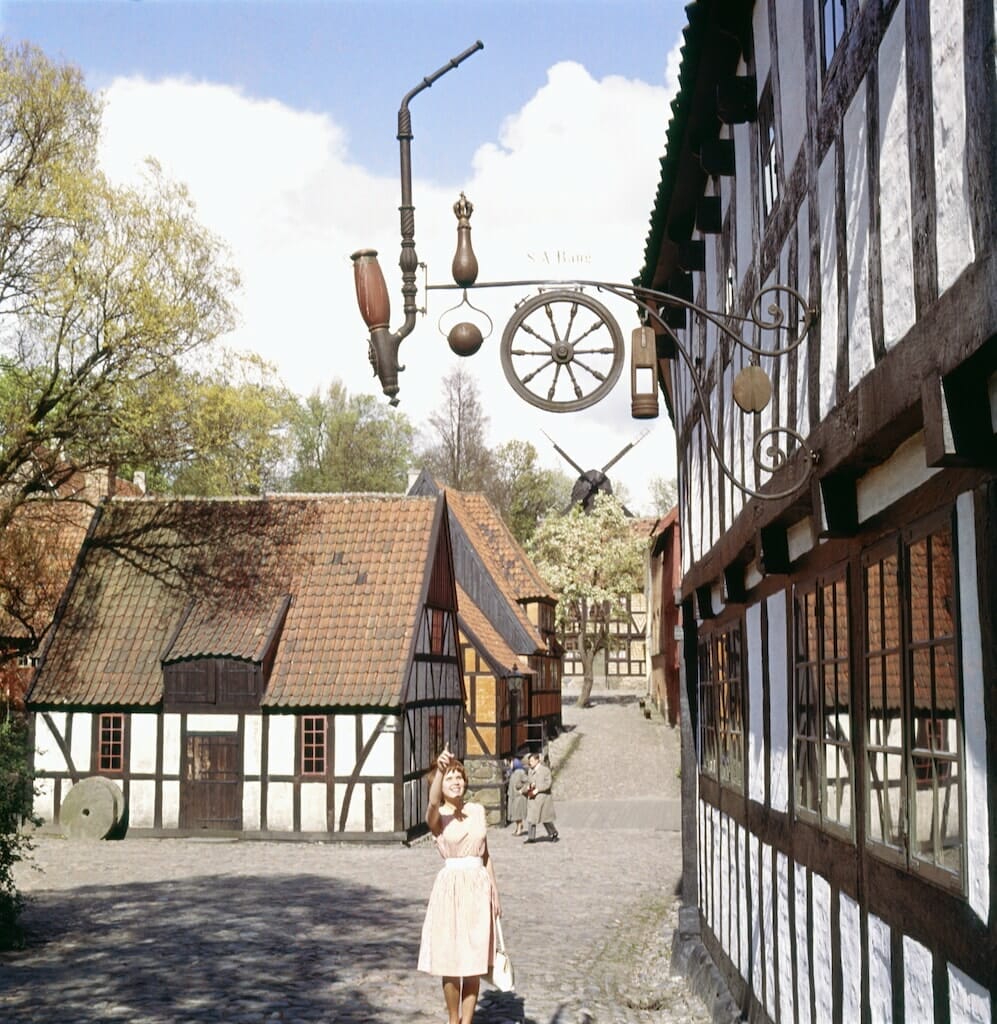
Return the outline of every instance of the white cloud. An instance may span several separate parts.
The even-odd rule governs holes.
[[[135,176],[147,154],[156,157],[169,175],[187,183],[202,221],[229,243],[244,282],[239,302],[243,323],[230,340],[276,363],[289,386],[303,394],[340,377],[351,391],[380,392],[367,361],[366,329],[356,308],[349,254],[358,248],[377,247],[392,299],[392,328],[402,321],[399,271],[399,181],[373,175],[350,160],[346,132],[330,118],[247,97],[231,87],[185,80],[116,79],[106,91],[102,161],[109,176],[121,181]],[[627,282],[640,267],[672,91],[615,76],[596,81],[580,64],[567,62],[555,65],[530,102],[504,120],[499,137],[479,147],[464,182],[448,190],[418,180],[418,109],[412,112],[417,136],[412,146],[417,254],[428,264],[430,283],[448,283],[457,223],[450,208],[462,188],[475,203],[471,234],[481,269],[478,281],[573,277]],[[473,292],[470,299],[492,316],[495,331],[469,365],[478,380],[496,444],[515,436],[533,441],[547,463],[566,470],[540,431],[544,430],[584,468],[600,468],[645,428],[629,415],[628,363],[613,395],[594,407],[569,415],[546,414],[521,401],[505,383],[499,356],[501,333],[517,302],[536,291],[524,287]],[[428,296],[429,313],[401,346],[400,407],[418,424],[439,402],[439,380],[454,359],[436,326],[440,314],[460,300],[460,293],[433,291]],[[625,483],[637,508],[644,506],[649,475],[674,476],[674,445],[664,406],[651,434],[609,472],[612,479]],[[636,320],[631,307],[610,304],[627,340]]]

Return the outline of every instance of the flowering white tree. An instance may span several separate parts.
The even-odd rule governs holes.
[[[528,552],[548,585],[559,595],[558,622],[562,629],[566,623],[577,623],[579,652],[583,668],[583,683],[578,699],[579,706],[588,706],[594,679],[593,667],[596,654],[609,648],[613,640],[610,628],[612,622],[623,617],[623,600],[643,588],[645,567],[643,542],[633,531],[620,501],[612,495],[600,493],[587,513],[577,504],[565,516],[550,515],[542,522],[529,542]]]

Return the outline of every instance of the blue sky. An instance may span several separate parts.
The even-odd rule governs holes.
[[[448,278],[454,223],[450,206],[461,188],[474,200],[473,236],[484,280],[528,278],[543,259],[559,277],[559,252],[580,260],[587,277],[626,281],[639,270],[659,169],[685,13],[680,0],[489,0],[280,2],[133,0],[13,2],[0,7],[7,44],[29,39],[52,57],[78,64],[106,102],[103,162],[111,178],[133,180],[147,154],[189,185],[202,219],[229,243],[243,277],[241,326],[233,341],[272,360],[292,388],[302,394],[339,376],[351,391],[379,392],[366,363],[365,332],[352,296],[351,250],[372,245],[380,250],[397,322],[401,301],[393,271],[399,250],[397,109],[403,94],[480,38],[485,47],[412,101],[417,252],[430,265],[430,282]],[[485,307],[498,327],[482,352],[470,360],[490,416],[493,443],[517,436],[532,441],[550,465],[561,465],[541,432],[545,431],[583,465],[601,466],[644,429],[630,418],[626,372],[612,397],[582,413],[557,416],[522,404],[502,378],[497,352],[502,326],[523,294],[491,295]],[[454,361],[436,327],[446,301],[432,296],[430,313],[402,347],[401,407],[418,424],[439,401],[438,379]],[[640,508],[648,475],[675,475],[671,436],[663,416],[649,437],[613,469]],[[626,309],[617,314],[626,338],[636,321]]]

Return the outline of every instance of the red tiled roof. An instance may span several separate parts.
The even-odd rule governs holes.
[[[279,625],[283,599],[291,597],[263,704],[271,707],[397,706],[401,697],[421,603],[441,521],[438,499],[363,495],[330,495],[243,499],[162,501],[114,499],[106,507],[86,546],[78,575],[31,692],[30,701],[42,705],[156,704],[162,698],[162,661],[207,654],[260,659],[268,634]]]
[[[519,660],[517,655],[490,623],[487,618],[462,588],[458,587],[458,617],[462,626],[466,626],[481,646],[483,654],[489,656],[504,668],[509,669]],[[524,658],[535,652],[524,652]]]

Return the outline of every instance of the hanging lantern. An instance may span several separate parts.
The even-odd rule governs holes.
[[[644,326],[635,329],[632,333],[631,366],[631,416],[636,419],[656,418],[659,414],[656,343],[654,330],[649,326]]]

